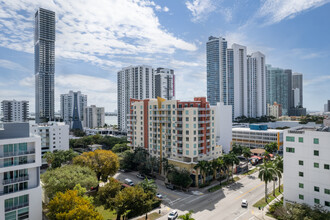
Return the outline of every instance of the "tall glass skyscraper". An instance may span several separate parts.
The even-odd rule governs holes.
[[[289,115],[289,111],[292,106],[292,70],[289,69],[285,70],[280,68],[275,68],[270,65],[267,65],[266,89],[267,93],[266,94],[267,98],[266,99],[268,104],[272,105],[275,102],[282,105],[282,115]]]
[[[226,61],[227,51],[227,41],[221,37],[217,38],[217,37],[210,36],[206,45],[207,55],[207,100],[210,104],[215,106],[218,102],[222,101],[226,104],[228,103],[227,96],[228,98],[227,91],[227,75],[226,73],[227,69],[226,65],[227,65]]]
[[[36,123],[48,122],[54,119],[54,83],[55,61],[55,12],[51,11],[41,8],[39,8],[35,15],[35,32],[34,34],[35,64],[35,115]]]

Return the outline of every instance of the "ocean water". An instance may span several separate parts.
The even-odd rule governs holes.
[[[117,116],[105,116],[105,123],[108,125],[117,125],[118,124],[117,121]]]

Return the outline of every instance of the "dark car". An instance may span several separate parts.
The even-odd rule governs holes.
[[[139,174],[136,175],[137,178],[141,179],[145,179],[147,177],[144,175],[139,173]]]
[[[166,188],[173,190],[175,189],[174,185],[170,184],[166,184]]]

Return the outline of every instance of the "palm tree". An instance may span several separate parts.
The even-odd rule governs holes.
[[[229,168],[232,164],[231,156],[229,154],[225,154],[223,157],[223,160],[226,167],[226,168],[227,173],[226,171],[227,178],[227,182],[229,178]]]
[[[217,159],[213,159],[211,162],[211,166],[213,171],[213,180],[217,179],[216,178],[216,173],[219,167],[219,163],[218,158]]]
[[[275,170],[278,172],[276,173],[278,178],[279,184],[279,192],[281,192],[280,185],[281,187],[280,181],[282,177],[283,169],[283,157],[281,156],[277,156],[274,161],[275,166]]]
[[[266,162],[260,166],[259,169],[259,173],[258,178],[265,182],[265,201],[267,204],[267,183],[271,182],[272,181],[274,176],[276,173],[275,169],[273,167],[271,162],[266,163]]]
[[[154,195],[155,194],[156,194],[157,189],[157,185],[156,185],[154,180],[152,179],[150,180],[146,178],[141,182],[139,183],[140,185],[143,189],[145,193],[148,193],[149,192]]]
[[[189,212],[183,215],[181,215],[177,218],[179,219],[186,220],[195,220],[195,219],[191,217],[191,216],[193,212],[193,211],[190,210]]]
[[[228,169],[227,170],[228,174],[227,178],[227,182],[229,178],[229,168],[231,165],[231,175],[233,180],[233,170],[234,164],[238,165],[240,161],[239,160],[235,154],[231,152],[232,153],[227,154],[223,156],[224,163],[225,163]]]
[[[244,147],[242,151],[242,153],[247,162],[247,167],[248,165],[248,158],[251,157],[252,154],[250,148],[248,147]]]
[[[201,175],[203,179],[203,184],[205,184],[206,176],[207,169],[208,165],[208,162],[203,160],[202,161],[198,161],[197,165],[195,165],[194,169],[199,170],[199,172]]]
[[[272,154],[278,150],[278,147],[276,142],[272,142],[272,143],[265,145],[264,149],[271,154]]]
[[[232,146],[232,150],[230,152],[234,153],[236,155],[241,155],[243,150],[243,147],[241,145],[234,143]]]

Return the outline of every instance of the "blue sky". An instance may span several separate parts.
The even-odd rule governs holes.
[[[330,52],[330,7],[329,0],[178,0],[73,0],[0,0],[0,100],[7,99],[30,100],[30,111],[34,113],[33,14],[39,6],[56,11],[56,73],[55,84],[56,110],[58,110],[60,94],[73,90],[79,90],[88,95],[88,104],[104,106],[106,111],[116,110],[116,72],[127,65],[146,64],[156,68],[160,66],[174,69],[176,74],[176,97],[181,100],[192,100],[194,96],[206,96],[206,69],[205,44],[209,35],[225,37],[230,45],[236,43],[247,46],[249,52],[260,51],[266,55],[266,63],[278,67],[291,69],[304,74],[304,105],[309,110],[323,110],[323,105],[330,96],[330,64],[329,60]]]

